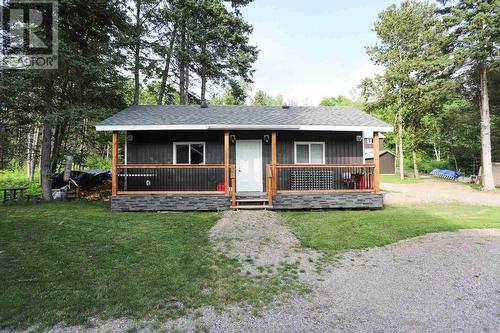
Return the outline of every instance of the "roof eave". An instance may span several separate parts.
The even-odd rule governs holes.
[[[369,131],[386,132],[393,132],[393,126],[340,126],[318,125],[253,125],[214,124],[210,125],[96,125],[96,131],[144,131],[167,130],[291,130],[314,131],[334,131],[357,132]]]

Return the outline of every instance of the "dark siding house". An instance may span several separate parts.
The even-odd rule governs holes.
[[[361,111],[346,107],[279,107],[217,106],[203,107],[196,105],[166,106],[134,106],[124,110],[98,124],[97,131],[113,131],[113,178],[111,208],[115,210],[219,210],[231,208],[309,209],[314,208],[381,208],[384,200],[379,192],[379,159],[365,162],[363,133],[370,132],[377,138],[380,132],[392,130],[391,126]],[[120,132],[125,136],[125,147],[118,147]],[[118,161],[119,149],[123,151],[123,161]]]

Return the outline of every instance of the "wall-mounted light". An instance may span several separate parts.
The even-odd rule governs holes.
[[[357,134],[356,139],[357,142],[361,142],[363,139],[364,138],[360,135],[358,135]]]
[[[236,136],[235,135],[231,135],[230,138],[230,142],[234,144],[236,141]]]
[[[128,142],[133,141],[133,135],[129,134],[131,135],[127,135],[127,141],[130,141]]]
[[[265,143],[268,143],[270,138],[269,135],[264,135],[263,139]]]

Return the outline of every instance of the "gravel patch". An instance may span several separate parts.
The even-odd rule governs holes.
[[[384,203],[392,205],[406,205],[429,204],[456,202],[468,204],[473,204],[495,206],[500,206],[500,190],[495,193],[489,192],[483,192],[474,189],[464,184],[427,177],[429,178],[423,178],[421,183],[409,184],[404,184],[382,183],[381,186],[382,190],[388,191],[384,196]]]
[[[226,256],[237,259],[242,265],[242,274],[255,275],[265,272],[269,274],[276,274],[279,267],[286,265],[293,265],[302,272],[302,280],[307,280],[305,273],[313,271],[314,265],[322,255],[318,252],[298,248],[298,239],[283,225],[284,221],[277,213],[269,211],[228,211],[209,232],[209,236],[215,247]]]

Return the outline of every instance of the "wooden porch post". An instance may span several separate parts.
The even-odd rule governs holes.
[[[230,179],[229,158],[229,149],[230,145],[229,136],[229,131],[225,131],[224,136],[224,187],[225,195],[227,196],[229,195]]]
[[[379,132],[374,132],[373,137],[373,146],[374,162],[375,166],[374,171],[374,188],[375,192],[380,192],[380,166],[379,145]]]
[[[277,189],[277,150],[276,146],[277,142],[276,135],[276,131],[272,131],[271,140],[271,150],[272,178],[272,193],[276,195]]]
[[[118,177],[117,173],[118,161],[118,144],[119,132],[117,131],[113,131],[112,136],[112,195],[115,196],[117,195]]]

